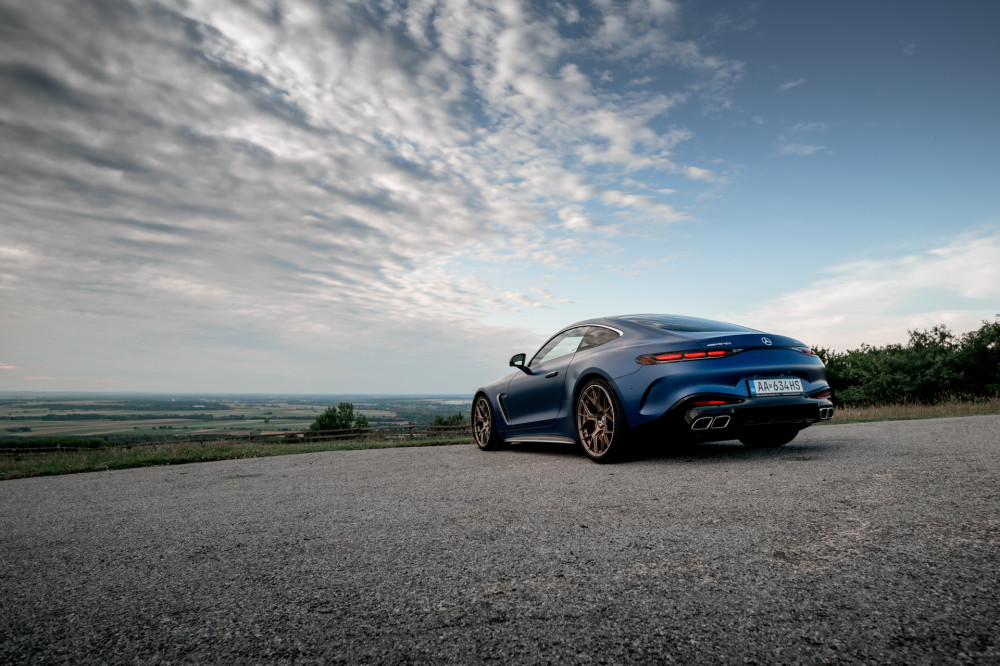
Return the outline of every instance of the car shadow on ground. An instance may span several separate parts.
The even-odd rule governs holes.
[[[793,442],[779,447],[758,449],[750,448],[734,440],[733,441],[685,444],[672,446],[653,443],[648,443],[635,447],[630,455],[625,456],[622,461],[636,463],[661,461],[690,462],[717,460],[761,460],[782,459],[798,461],[820,459],[830,452],[833,446],[818,442],[799,443]]]
[[[619,465],[664,462],[690,462],[731,459],[735,460],[784,458],[797,461],[819,459],[834,448],[833,444],[813,441],[798,443],[794,441],[781,447],[766,449],[752,449],[736,441],[673,444],[654,441],[641,440],[633,443],[628,452],[615,462]],[[508,447],[512,451],[527,455],[536,454],[560,455],[569,458],[587,459],[579,444],[543,443],[519,443]]]

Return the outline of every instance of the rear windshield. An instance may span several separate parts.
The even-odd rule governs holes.
[[[699,332],[732,331],[746,332],[755,330],[729,323],[706,319],[676,315],[652,314],[630,315],[618,317],[618,319],[638,323],[673,332]]]

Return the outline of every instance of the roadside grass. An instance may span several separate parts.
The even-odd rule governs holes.
[[[150,466],[284,455],[310,452],[465,444],[471,441],[469,436],[413,439],[334,441],[302,443],[235,441],[231,440],[165,443],[127,447],[112,447],[86,450],[31,453],[13,452],[0,454],[0,480]]]
[[[827,423],[846,423],[957,417],[979,415],[1000,415],[1000,396],[994,398],[965,401],[954,399],[933,405],[913,404],[877,405],[852,407],[838,406],[833,419]]]

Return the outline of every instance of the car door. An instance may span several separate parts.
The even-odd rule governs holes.
[[[564,393],[563,389],[569,366],[588,328],[578,327],[563,332],[550,339],[536,354],[527,367],[531,374],[519,372],[510,381],[506,394],[503,398],[508,424],[514,429],[544,427],[554,422],[560,411]]]

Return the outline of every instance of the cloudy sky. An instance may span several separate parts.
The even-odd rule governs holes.
[[[530,3],[513,0],[250,1],[0,0],[0,390],[310,393],[464,393],[505,372],[510,354],[536,349],[558,327],[592,316],[645,312],[683,313],[743,323],[837,349],[905,341],[908,330],[944,323],[961,333],[1000,313],[1000,43],[1000,3],[692,2],[657,0]]]

